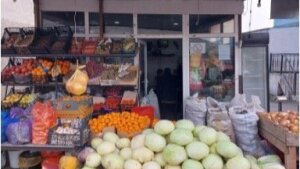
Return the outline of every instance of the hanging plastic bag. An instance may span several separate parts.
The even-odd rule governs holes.
[[[150,105],[151,106],[154,108],[154,114],[155,118],[158,118],[159,120],[160,116],[160,110],[157,96],[154,91],[155,90],[151,89],[148,94],[148,95],[142,98],[141,103],[142,106]]]
[[[236,138],[236,142],[239,147],[243,150],[245,154],[249,154],[255,156],[261,156],[265,154],[259,139],[258,132],[257,121],[258,123],[259,118],[256,113],[250,109],[248,109],[245,107],[238,106],[234,106],[229,109],[229,113],[234,129]]]
[[[75,71],[71,77],[70,77],[66,83],[66,90],[70,93],[76,95],[81,95],[86,92],[88,82],[89,80],[87,73],[81,70],[82,69],[86,66],[78,66],[78,62],[77,64],[77,67]]]
[[[186,119],[188,119],[194,122],[194,124],[205,125],[207,109],[206,103],[205,99],[200,99],[196,96],[198,95],[193,95],[195,96],[189,97],[186,100],[186,101],[184,117]]]
[[[217,129],[215,130],[221,131],[225,133],[230,137],[231,141],[235,142],[235,136],[231,120],[225,107],[216,100],[210,97],[208,97],[207,100],[207,105],[208,109],[207,114],[207,125],[211,127]]]
[[[30,143],[31,141],[31,121],[28,119],[22,119],[22,120],[18,122],[12,123],[9,124],[6,130],[6,135],[10,144],[23,144]]]

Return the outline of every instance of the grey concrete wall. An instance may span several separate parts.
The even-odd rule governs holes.
[[[280,28],[273,28],[269,30],[270,41],[269,44],[269,53],[299,53],[299,27],[284,27]]]

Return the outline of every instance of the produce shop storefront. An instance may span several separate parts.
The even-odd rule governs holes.
[[[268,169],[296,169],[299,143],[299,113],[289,111],[282,113],[266,113],[253,96],[251,103],[247,103],[244,95],[239,94],[241,68],[240,29],[243,0],[62,0],[34,0],[35,27],[5,28],[1,45],[1,59],[9,57],[9,63],[1,71],[1,84],[7,88],[12,85],[12,90],[6,93],[1,103],[1,165],[10,168],[77,169],[195,169],[251,169],[255,168]],[[171,42],[177,58],[182,65],[182,93],[183,111],[175,118],[166,118],[159,111],[159,103],[154,92],[148,92],[148,72],[153,72],[148,60],[149,49],[153,47],[151,43],[161,47],[168,46],[166,42]],[[171,84],[179,79],[170,78]],[[163,62],[170,67],[171,63]],[[163,55],[160,50],[157,55]],[[169,58],[163,59],[171,62]]]
[[[221,1],[183,0],[175,1],[132,1],[104,0],[101,9],[103,9],[103,15],[99,13],[99,1],[95,0],[86,2],[69,0],[65,1],[60,1],[56,0],[52,1],[40,0],[39,5],[39,22],[41,26],[45,26],[66,25],[75,26],[74,21],[76,21],[76,32],[75,36],[88,38],[91,37],[99,37],[100,28],[103,28],[104,37],[111,38],[119,38],[133,36],[138,43],[143,39],[182,39],[182,51],[182,81],[183,85],[182,94],[184,101],[187,97],[197,93],[201,96],[210,96],[220,101],[228,101],[232,99],[234,94],[238,92],[238,77],[241,73],[240,51],[239,42],[240,22],[239,18],[243,10],[243,1],[235,1],[231,0]],[[142,64],[140,68],[142,72],[147,72],[147,68]],[[142,88],[147,92],[147,81]],[[147,56],[143,56],[144,63],[147,63]],[[73,19],[76,11],[76,20]],[[148,76],[144,76],[145,82]],[[102,22],[99,18],[103,18]]]

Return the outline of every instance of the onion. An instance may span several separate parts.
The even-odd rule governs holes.
[[[291,122],[288,120],[282,119],[279,123],[281,124],[279,125],[286,126]]]
[[[295,125],[292,125],[290,128],[291,131],[295,133],[298,133],[299,131],[299,126]]]

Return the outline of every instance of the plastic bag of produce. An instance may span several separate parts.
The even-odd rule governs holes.
[[[8,126],[6,130],[6,134],[8,139],[8,142],[12,144],[21,144],[30,143],[31,141],[31,121],[27,119],[24,119],[18,122],[12,123],[11,122]]]
[[[236,94],[229,104],[229,107],[238,106],[244,107],[247,106],[247,103],[245,94]]]
[[[142,103],[141,106],[145,106],[148,105],[152,106],[155,110],[154,112],[154,116],[159,119],[160,117],[160,112],[158,100],[157,96],[154,91],[155,90],[151,89],[148,94],[148,95],[143,98],[141,102]]]
[[[32,143],[35,144],[46,144],[48,140],[48,132],[51,127],[55,126],[56,122],[56,119],[55,112],[50,102],[40,103],[42,102],[37,102],[33,105],[31,113],[32,115]]]
[[[194,96],[187,98],[185,107],[184,118],[193,121],[194,124],[205,125],[207,109],[206,103],[205,99],[198,99],[197,95],[194,95]]]
[[[207,116],[207,125],[214,128],[219,131],[221,131],[225,133],[230,137],[231,141],[235,142],[235,136],[231,120],[225,107],[225,106],[220,103],[214,99],[210,97],[208,97],[207,100],[207,105],[208,109]]]
[[[252,109],[247,109],[247,107],[236,106],[229,108],[229,113],[233,126],[235,132],[236,140],[237,145],[247,154],[249,154],[255,156],[260,156],[265,154],[265,153],[260,143],[260,140],[258,134],[258,130],[257,123],[259,119],[255,111],[250,110]]]
[[[1,112],[1,142],[3,142],[7,141],[6,130],[9,124],[12,123],[16,122],[20,119],[12,118],[10,117],[8,112]]]
[[[11,107],[10,113],[10,117],[13,118],[19,118],[24,117],[24,109],[23,109],[19,107],[13,107],[12,109]]]

